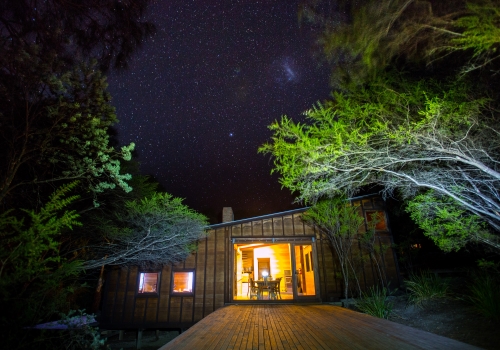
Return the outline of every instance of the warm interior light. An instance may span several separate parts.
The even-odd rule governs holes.
[[[193,291],[194,272],[174,272],[173,275],[173,281],[174,285],[173,288],[173,292],[178,293],[192,293]]]
[[[263,271],[262,274],[262,276],[265,277],[263,278],[268,277],[268,272],[267,271]]]
[[[157,292],[158,277],[158,273],[140,273],[139,286],[138,294],[139,293]]]

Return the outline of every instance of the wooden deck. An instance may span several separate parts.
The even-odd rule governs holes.
[[[177,349],[340,349],[385,349],[479,349],[473,346],[423,331],[335,306],[327,305],[231,305],[220,309],[209,315],[173,340],[158,350]]]

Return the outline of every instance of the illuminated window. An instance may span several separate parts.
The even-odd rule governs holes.
[[[172,293],[193,293],[194,277],[194,271],[173,271],[173,286]]]
[[[378,231],[382,231],[387,230],[387,228],[384,211],[366,211],[366,216],[369,227],[374,220],[376,220],[375,230]]]
[[[157,272],[153,273],[140,273],[139,276],[139,284],[138,293],[142,294],[143,293],[157,293],[157,289],[159,278],[159,274],[160,273]]]

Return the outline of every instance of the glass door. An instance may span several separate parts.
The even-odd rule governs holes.
[[[293,287],[294,299],[306,299],[312,297],[316,297],[316,278],[313,248],[312,244],[297,244],[293,244],[293,266],[294,273],[293,276]]]

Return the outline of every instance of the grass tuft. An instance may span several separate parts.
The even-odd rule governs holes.
[[[418,274],[411,275],[409,279],[405,281],[406,288],[409,293],[408,303],[420,307],[424,307],[427,302],[441,298],[445,298],[448,296],[449,282],[440,278],[436,275],[429,272],[422,272]]]
[[[486,274],[478,276],[474,279],[472,284],[469,288],[469,299],[473,304],[475,309],[486,317],[496,321],[500,321],[500,281],[496,278]]]
[[[368,293],[363,293],[359,299],[355,300],[354,305],[362,312],[379,318],[388,319],[391,313],[393,308],[393,304],[388,300],[389,292],[385,287],[381,289],[377,286],[374,286],[369,289]]]

